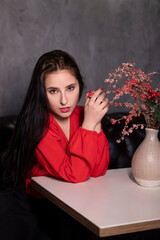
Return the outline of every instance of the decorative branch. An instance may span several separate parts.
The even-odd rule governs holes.
[[[108,76],[109,76],[105,81],[107,85],[106,95],[112,95],[110,102],[109,101],[110,106],[119,107],[125,106],[127,108],[131,109],[128,115],[124,116],[120,119],[112,119],[112,124],[118,123],[122,120],[126,120],[125,121],[124,127],[122,131],[122,135],[121,139],[117,140],[117,142],[121,142],[125,136],[133,132],[133,130],[139,127],[142,129],[145,126],[142,124],[133,124],[133,126],[129,128],[128,126],[129,122],[134,118],[132,117],[138,117],[141,113],[144,117],[146,122],[146,127],[156,129],[158,129],[160,125],[160,89],[158,88],[152,91],[151,85],[152,81],[151,76],[159,73],[157,72],[146,74],[140,69],[135,69],[135,63],[122,63],[122,67],[118,67],[113,73],[109,73]],[[123,95],[130,95],[134,102],[118,102]],[[121,87],[117,87],[117,86],[121,79],[125,82]]]

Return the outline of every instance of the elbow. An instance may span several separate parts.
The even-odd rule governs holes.
[[[68,178],[69,182],[76,183],[80,183],[85,181],[91,176],[89,175],[85,175],[87,176],[82,175],[76,176],[78,175],[72,176],[74,175],[70,176],[69,175],[69,180]]]

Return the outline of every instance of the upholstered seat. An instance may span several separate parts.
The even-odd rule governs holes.
[[[106,135],[109,142],[110,154],[110,161],[109,168],[117,168],[130,167],[131,165],[131,161],[133,154],[144,138],[145,136],[145,130],[139,129],[133,131],[133,133],[128,136],[125,137],[124,141],[120,142],[122,143],[118,143],[115,141],[121,137],[121,133],[124,125],[124,120],[123,122],[122,120],[120,124],[116,123],[114,126],[111,122],[111,119],[118,119],[122,117],[125,113],[122,112],[118,113],[106,114],[102,121],[102,125],[104,132]],[[0,117],[0,153],[2,154],[10,143],[12,134],[15,127],[17,117],[15,116],[8,116],[4,117]],[[131,123],[145,123],[143,116],[142,116],[135,118],[130,124],[131,127]],[[159,132],[159,140],[160,138],[160,130]]]

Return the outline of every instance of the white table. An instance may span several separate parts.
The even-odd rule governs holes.
[[[130,168],[123,168],[125,169],[108,170],[104,176],[97,178],[91,178],[84,182],[80,183],[71,183],[44,176],[32,178],[32,186],[43,195],[54,203],[97,235],[101,237],[121,234],[146,230],[160,228],[160,187],[156,188],[147,188],[139,186],[134,180]]]

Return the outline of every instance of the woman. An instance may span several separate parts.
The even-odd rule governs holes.
[[[33,190],[30,183],[31,176],[39,176],[43,175],[56,177],[71,182],[79,182],[84,181],[90,177],[97,177],[102,175],[107,171],[109,160],[109,149],[108,142],[101,128],[101,120],[108,110],[108,101],[105,97],[105,93],[103,93],[101,88],[91,94],[87,93],[84,107],[76,106],[82,94],[84,86],[83,80],[78,67],[73,57],[61,50],[55,50],[42,55],[39,59],[34,69],[30,85],[22,109],[18,118],[11,146],[6,154],[5,163],[6,173],[4,177],[6,183],[12,183],[13,187],[18,186],[25,180],[27,193],[36,197],[40,197],[38,193]]]
[[[27,192],[30,192],[30,177],[42,175],[52,176],[63,179],[70,182],[79,182],[84,181],[91,176],[96,177],[104,174],[107,169],[109,161],[109,151],[108,142],[101,128],[101,120],[108,110],[108,102],[105,96],[101,89],[96,90],[90,98],[87,93],[84,110],[77,105],[83,89],[84,85],[79,69],[74,59],[67,53],[59,50],[55,50],[45,54],[39,59],[34,69],[32,78],[26,98],[17,122],[15,132],[11,146],[7,156],[9,173],[10,178],[16,185],[22,178],[26,179]]]

